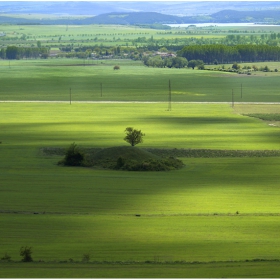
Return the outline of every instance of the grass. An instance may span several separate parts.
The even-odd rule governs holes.
[[[259,120],[231,113],[231,109],[228,105],[208,104],[174,104],[172,112],[166,111],[167,104],[70,104],[18,103],[1,103],[1,120],[2,133],[1,137],[2,147],[7,146],[17,148],[30,147],[34,149],[45,147],[67,147],[74,142],[80,146],[87,147],[107,147],[124,145],[124,129],[129,126],[141,129],[146,135],[140,147],[171,148],[191,148],[241,150],[279,150],[279,131],[268,126]]]
[[[232,108],[227,104],[175,104],[181,102],[198,101],[231,102],[233,89],[235,102],[279,102],[279,72],[267,73],[257,72],[249,76],[227,73],[186,69],[161,69],[144,67],[140,61],[116,60],[38,59],[32,60],[0,61],[0,101],[14,100],[62,101],[66,103],[0,103],[0,222],[0,259],[7,253],[13,262],[0,261],[0,277],[51,278],[57,277],[134,278],[216,278],[279,277],[279,169],[280,159],[278,155],[280,135],[279,128],[271,126],[271,114],[279,116],[279,105],[236,105]],[[124,145],[124,128],[132,126],[142,130],[146,135],[139,148],[165,150],[170,149],[198,151],[209,158],[187,158],[181,153],[185,168],[170,172],[132,172],[58,166],[57,162],[62,159],[63,155],[46,155],[41,148],[63,149],[75,142],[81,147],[98,149]],[[88,45],[102,44],[106,45],[131,45],[131,40],[142,36],[147,38],[204,37],[219,38],[226,35],[229,28],[223,26],[224,34],[207,34],[201,29],[198,34],[178,35],[174,29],[170,35],[162,31],[123,26],[69,26],[66,32],[66,26],[4,26],[2,31],[10,37],[30,36],[27,41],[2,41],[2,44],[20,43],[36,45],[37,41],[57,49],[61,44]],[[76,101],[161,101],[157,104],[80,104]],[[35,263],[20,263],[19,249],[23,246],[32,246]],[[279,62],[253,63],[273,69],[279,69]],[[169,79],[172,87],[172,111],[168,111]],[[270,120],[266,122],[245,115],[268,116]],[[247,157],[221,157],[232,151]],[[274,31],[278,28],[266,26],[249,29]],[[90,263],[82,263],[83,254],[90,254]],[[256,158],[256,150],[267,151]],[[115,64],[120,65],[120,71],[112,70]]]
[[[263,278],[264,276],[270,278],[276,278],[279,273],[279,263],[277,262],[230,262],[224,263],[222,262],[206,264],[186,264],[182,265],[174,264],[104,264],[99,265],[93,264],[77,264],[73,263],[63,264],[44,263],[20,264],[6,264],[1,266],[1,276],[6,277],[18,278],[20,275],[24,275],[28,278],[81,278],[83,275],[83,278],[252,278]]]
[[[0,176],[3,183],[1,199],[1,211],[15,213],[33,213],[90,214],[109,215],[120,214],[170,215],[203,214],[233,214],[239,211],[243,214],[271,214],[278,213],[278,200],[279,192],[277,188],[279,158],[249,158],[221,159],[194,159],[184,160],[186,167],[178,171],[154,173],[130,172],[95,170],[83,168],[64,168],[55,166],[55,159],[45,161],[45,166],[43,160],[34,162],[34,167],[29,165],[27,170],[19,166],[13,169],[1,168],[5,173]],[[44,172],[39,170],[44,167]],[[257,171],[260,175],[256,176]]]
[[[140,37],[145,37],[147,41],[153,36],[153,40],[158,40],[161,44],[163,40],[177,39],[188,38],[202,38],[220,39],[233,32],[239,34],[248,36],[253,35],[259,35],[264,33],[279,32],[279,26],[254,26],[238,27],[234,26],[214,27],[209,27],[197,28],[190,33],[184,33],[190,31],[183,28],[173,28],[167,31],[154,29],[142,28],[135,26],[113,25],[102,25],[98,24],[92,25],[54,25],[50,29],[48,25],[10,25],[6,24],[2,26],[2,30],[10,40],[0,42],[4,45],[14,44],[29,45],[35,45],[39,39],[43,46],[47,46],[58,47],[73,44],[74,47],[87,45],[92,46],[99,45],[116,47],[116,45],[123,46],[133,46],[132,40],[138,39]],[[14,15],[14,17],[24,17],[37,19],[45,16],[41,15]],[[23,35],[27,36],[25,40],[20,39]],[[143,43],[137,43],[139,47]],[[75,16],[75,18],[82,17],[84,16]],[[58,16],[48,16],[54,18]]]
[[[88,253],[92,262],[115,262],[119,261],[126,262],[174,262],[178,261],[187,262],[241,261],[257,259],[272,260],[279,258],[279,238],[278,234],[279,228],[279,216],[273,216],[219,215],[180,216],[164,215],[142,215],[138,218],[134,215],[36,215],[1,214],[1,220],[6,226],[2,229],[1,238],[1,251],[8,253],[13,261],[20,261],[19,248],[26,245],[31,246],[33,251],[32,258],[36,261],[72,261],[82,262],[83,254]],[[8,244],[12,242],[12,246]]]
[[[222,148],[253,148],[274,149],[278,148],[279,130],[264,125],[261,121],[233,114],[227,105],[176,105],[171,112],[166,112],[164,104],[97,104],[76,104],[72,106],[63,104],[1,104],[1,154],[5,161],[1,161],[1,222],[5,225],[0,234],[1,249],[0,257],[7,252],[15,262],[20,260],[19,251],[20,246],[33,246],[35,261],[42,260],[47,263],[22,264],[18,263],[0,263],[2,277],[24,276],[31,277],[161,277],[279,277],[279,262],[243,262],[247,260],[262,259],[269,260],[279,258],[278,222],[279,218],[279,157],[269,158],[200,158],[182,159],[187,166],[179,171],[157,174],[95,170],[84,168],[63,168],[56,165],[61,156],[45,156],[40,153],[41,146],[66,147],[76,138],[84,146],[110,146],[113,142],[122,141],[124,128],[128,121],[143,129],[147,135],[143,147],[166,147],[166,141],[172,143],[172,147],[203,146],[207,143],[211,147]],[[101,264],[94,263],[86,264],[80,263],[84,253],[90,253],[92,263],[100,260]],[[207,263],[178,265],[164,263],[175,261],[202,261]],[[202,139],[199,128],[210,127],[204,134]],[[129,266],[113,263],[117,261],[129,262]],[[208,136],[216,134],[216,140],[212,142]],[[262,137],[247,137],[253,132]],[[157,260],[162,264],[144,263]],[[235,144],[227,139],[238,139]],[[193,141],[185,141],[191,136]],[[74,115],[76,120],[69,121]],[[242,134],[242,128],[248,132]]]
[[[0,103],[0,151],[2,160],[0,164],[1,195],[0,199],[1,213],[0,258],[6,253],[12,256],[13,263],[0,262],[1,277],[13,277],[16,272],[26,277],[169,277],[279,277],[279,264],[275,261],[244,261],[257,259],[272,260],[279,258],[279,157],[181,158],[185,165],[183,169],[161,173],[113,171],[85,168],[61,167],[56,164],[63,157],[59,155],[50,156],[43,153],[41,148],[66,148],[73,142],[84,148],[105,148],[124,145],[124,129],[129,126],[142,130],[146,135],[140,148],[181,149],[208,149],[249,151],[260,150],[279,150],[280,131],[278,127],[271,127],[259,119],[243,116],[249,113],[277,113],[280,105],[260,106],[236,105],[233,109],[227,104],[172,104],[172,111],[167,111],[167,102],[155,104],[121,103],[112,104],[94,103],[36,103]],[[22,92],[26,95],[23,99],[45,99],[45,92],[32,91],[38,81],[45,81],[41,85],[50,83],[50,89],[63,88],[65,81],[80,83],[81,99],[86,98],[84,81],[93,75],[106,75],[110,84],[128,77],[135,83],[135,87],[140,84],[140,77],[154,75],[156,82],[154,95],[143,94],[139,99],[150,100],[163,98],[160,85],[171,73],[179,84],[186,73],[197,82],[216,81],[221,85],[230,81],[242,79],[238,76],[225,75],[225,80],[197,71],[156,69],[123,65],[124,72],[114,72],[111,66],[81,67],[66,67],[51,68],[31,64],[12,67],[9,74],[2,65],[3,94],[1,98],[21,99]],[[20,263],[19,250],[21,246],[32,246],[35,260],[46,262],[27,264]],[[115,99],[133,100],[131,96],[121,93],[121,89],[115,89]],[[80,263],[85,253],[91,254],[91,264]],[[206,262],[198,264],[174,264],[176,260],[188,262]],[[19,84],[21,75],[27,75],[24,86]],[[276,91],[276,79],[271,81],[271,92]],[[261,96],[258,90],[255,97],[251,92],[251,99],[256,100]],[[114,263],[118,261],[130,262],[129,266]],[[222,100],[213,90],[213,99]],[[61,92],[57,89],[56,94],[63,100]],[[29,76],[34,73],[34,86]],[[158,260],[161,264],[144,262]],[[135,69],[133,75],[128,76],[131,69]],[[131,87],[132,96],[137,95]],[[29,75],[23,72],[30,68]],[[275,93],[274,102],[279,97]],[[269,77],[263,77],[265,83]]]
[[[280,62],[278,61],[267,61],[263,62],[249,62],[243,63],[245,62],[239,63],[237,64],[240,65],[240,71],[242,71],[244,66],[250,66],[252,69],[252,66],[256,66],[258,69],[263,68],[267,65],[271,72],[252,71],[252,75],[264,75],[264,76],[269,74],[271,75],[275,74],[274,70],[277,69],[279,70],[280,68]],[[224,64],[210,65],[205,66],[210,69],[215,69],[217,70],[223,67],[224,67],[224,69],[232,68],[233,63],[227,64],[227,63]]]
[[[248,116],[257,118],[267,121],[280,121],[280,114],[249,114]]]
[[[279,104],[238,104],[239,105],[235,105],[234,110],[236,113],[244,115],[249,114],[261,114],[265,115],[274,114],[274,115],[279,113],[280,108]]]
[[[279,112],[280,106],[278,105],[247,105],[243,104],[235,107],[235,112],[243,115],[262,120],[262,121],[270,126],[276,127],[280,127],[280,117]]]
[[[248,76],[231,73],[224,73],[217,71],[207,71],[183,69],[149,68],[142,65],[138,62],[124,61],[107,61],[103,63],[99,61],[89,61],[65,59],[50,59],[45,61],[37,60],[27,62],[21,61],[12,61],[9,68],[8,61],[0,61],[1,89],[0,100],[28,100],[61,101],[70,102],[70,87],[72,101],[154,101],[168,102],[169,80],[171,81],[172,102],[178,102],[200,101],[205,102],[231,102],[233,89],[235,102],[279,102],[279,72]],[[114,71],[113,66],[120,63],[120,70]],[[241,83],[242,85],[242,99],[241,96]]]

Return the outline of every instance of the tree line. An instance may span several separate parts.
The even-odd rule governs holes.
[[[8,48],[4,48],[0,49],[0,58],[3,59],[10,59],[12,60],[16,59],[31,58],[37,58],[39,57],[44,58],[48,58],[49,54],[49,48],[45,47],[23,47],[11,46],[6,47]]]
[[[187,66],[188,66],[188,61],[186,58],[180,57],[169,57],[163,58],[159,55],[155,55],[157,56],[144,56],[142,59],[143,63],[147,66],[153,67],[164,68],[164,67],[171,68],[183,68]]]
[[[208,64],[217,63],[215,64],[222,63],[245,62],[271,61],[279,61],[280,57],[280,47],[276,46],[260,45],[241,45],[229,46],[219,44],[215,45],[206,45],[186,46],[177,52],[177,56],[186,58],[188,60],[203,60],[203,62]]]

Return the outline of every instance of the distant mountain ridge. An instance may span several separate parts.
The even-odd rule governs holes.
[[[243,11],[227,10],[223,10],[212,15],[210,16],[218,22],[224,23],[229,22],[236,22],[234,23],[243,22],[279,22],[280,20],[280,10],[276,10],[256,11]]]
[[[182,24],[187,23],[191,24],[202,23],[261,23],[273,23],[280,24],[280,12],[271,10],[265,11],[248,11],[246,12],[242,11],[226,10],[207,16],[189,16],[181,17],[153,12],[113,13],[104,14],[96,16],[79,19],[63,18],[65,19],[29,19],[16,17],[0,16],[0,23],[23,24],[75,24],[79,25],[98,24],[113,24],[126,25],[149,24]]]
[[[21,24],[75,24],[79,25],[98,24],[115,24],[126,25],[149,24],[176,24],[217,23],[273,23],[280,24],[280,2],[274,3],[274,6],[269,5],[261,7],[274,7],[274,9],[262,10],[263,9],[249,11],[228,9],[223,10],[210,14],[197,14],[189,16],[180,16],[156,12],[138,11],[133,12],[128,11],[104,13],[99,15],[85,16],[78,18],[63,15],[63,11],[73,11],[77,6],[77,2],[59,2],[55,3],[46,1],[45,5],[35,2],[32,7],[34,12],[39,12],[44,6],[46,15],[52,11],[52,15],[58,15],[55,18],[46,16],[32,18],[32,14],[26,17],[18,15],[13,17],[11,13],[0,13],[0,23]],[[83,2],[80,7],[87,8],[89,13],[94,8],[99,8],[105,10],[116,6],[111,2]],[[194,2],[173,2],[175,6],[180,6],[189,7],[194,8]],[[11,8],[11,4],[0,1],[0,8],[4,11]],[[26,6],[19,5],[18,9],[22,11],[27,11],[31,5],[30,2],[24,2]],[[158,3],[152,2],[146,2],[146,6],[159,8]],[[162,9],[167,9],[171,7],[169,2],[160,2],[162,5]],[[143,8],[144,2],[134,2],[139,4],[130,7],[130,11],[134,7]],[[128,8],[127,3],[120,2],[115,3],[122,3],[121,9]],[[197,7],[204,5],[208,6],[207,2],[198,2]],[[225,7],[225,2],[214,2],[218,5]],[[15,7],[18,2],[13,2]],[[250,6],[248,3],[246,7]]]
[[[280,1],[197,1],[0,1],[0,14],[23,14],[66,15],[90,15],[94,16],[111,13],[138,12],[154,12],[176,16],[191,16],[210,15],[224,10],[249,11],[280,10]]]
[[[207,16],[189,16],[181,17],[169,15],[162,14],[154,12],[146,12],[124,13],[114,13],[104,14],[94,17],[85,19],[81,21],[88,24],[132,24],[130,25],[139,24],[153,24],[157,23],[162,24],[173,24],[196,23],[237,23],[248,22],[252,23],[259,22],[265,22],[269,23],[274,22],[280,22],[280,11],[271,10],[265,11],[245,11],[226,10]]]
[[[127,25],[127,24],[131,25],[140,24],[154,24],[158,23],[162,24],[175,23],[183,23],[183,21],[180,17],[176,16],[162,14],[154,12],[135,12],[131,13],[113,13],[98,15],[98,16],[81,20],[81,22],[89,24],[122,24]]]

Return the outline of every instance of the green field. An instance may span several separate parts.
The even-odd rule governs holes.
[[[280,276],[279,263],[280,259],[279,234],[280,156],[266,156],[265,151],[279,151],[280,129],[279,113],[280,107],[279,72],[257,72],[251,75],[185,69],[149,68],[136,61],[118,60],[39,59],[29,60],[0,61],[0,187],[0,259],[7,253],[13,261],[0,260],[0,278],[53,278],[57,277],[152,278],[264,278]],[[129,145],[123,141],[125,128],[130,126],[140,129],[146,134],[140,148],[175,149],[201,149],[241,151],[260,151],[261,156],[180,158],[185,164],[183,169],[167,172],[135,172],[106,170],[99,168],[65,167],[56,165],[62,156],[43,153],[44,148],[67,148],[73,141],[81,148],[102,148]],[[19,254],[21,246],[32,246],[34,263],[23,263]],[[168,110],[169,86],[171,80],[172,110]],[[269,67],[280,68],[277,62],[268,62]],[[91,255],[88,263],[82,262],[85,254]],[[114,72],[113,65],[120,65],[120,70]]]
[[[1,88],[0,101],[13,100],[70,101],[70,87],[71,89],[71,101],[156,101],[167,102],[169,93],[169,79],[171,84],[172,102],[188,102],[192,101],[205,102],[232,102],[232,92],[236,102],[280,102],[279,93],[280,80],[279,78],[280,72],[271,72],[267,73],[259,72],[250,76],[233,73],[224,73],[217,71],[206,71],[185,69],[151,68],[143,66],[141,62],[128,60],[91,61],[74,59],[47,59],[49,60],[11,61],[4,60],[0,61],[0,74]],[[116,71],[112,69],[117,63],[121,69]],[[277,68],[276,63],[272,65]]]
[[[185,39],[212,39],[213,41],[220,40],[228,35],[235,34],[250,37],[250,35],[260,36],[262,34],[269,34],[275,32],[279,32],[279,26],[240,26],[210,26],[194,28],[173,28],[169,30],[151,29],[138,26],[112,25],[102,25],[98,24],[88,25],[51,25],[51,29],[49,25],[15,25],[3,24],[0,31],[5,33],[7,40],[0,40],[0,45],[6,45],[13,44],[29,46],[36,45],[37,41],[41,41],[44,46],[57,47],[73,45],[75,47],[81,45],[88,46],[99,45],[113,47],[117,45],[122,46],[128,46],[133,47],[146,45],[148,40],[152,38],[158,43],[161,44],[167,40],[173,44],[177,44]],[[145,39],[141,41],[133,41],[139,38]],[[37,15],[37,18],[41,18],[43,15]],[[24,15],[29,19],[30,15]],[[30,16],[36,19],[36,15]]]
[[[1,142],[0,147],[2,161],[0,163],[1,191],[0,201],[1,211],[0,255],[9,254],[14,262],[0,262],[2,277],[186,277],[279,277],[279,172],[280,157],[216,158],[181,158],[186,166],[181,170],[169,172],[131,172],[84,168],[62,167],[56,166],[61,156],[48,156],[42,153],[41,147],[67,147],[72,141],[83,147],[99,147],[122,146],[125,127],[132,126],[142,129],[146,134],[143,144],[138,147],[247,150],[279,150],[280,127],[273,127],[258,119],[240,115],[252,111],[264,113],[279,111],[279,105],[262,106],[258,105],[239,105],[233,108],[228,104],[173,104],[172,111],[167,111],[167,103],[151,104],[123,103],[107,104],[11,103],[0,103]],[[21,246],[32,246],[34,264],[20,263],[19,250]],[[82,263],[83,254],[90,254],[90,263]]]
[[[205,264],[188,264],[184,265],[170,264],[135,264],[131,265],[123,264],[104,264],[100,265],[90,264],[83,264],[69,263],[57,264],[52,263],[12,264],[7,263],[1,267],[1,273],[3,277],[7,277],[19,278],[19,275],[24,275],[28,278],[40,278],[44,275],[44,278],[81,278],[81,274],[85,278],[207,278],[259,278],[257,277],[265,278],[278,278],[279,272],[279,262],[260,262],[256,261],[251,263],[245,262],[236,262],[222,263],[224,262]]]

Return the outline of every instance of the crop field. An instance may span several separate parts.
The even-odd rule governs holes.
[[[159,68],[151,68],[143,66],[140,62],[128,60],[113,60],[105,61],[95,60],[47,59],[49,60],[14,61],[10,62],[6,60],[0,61],[1,88],[0,101],[15,100],[28,101],[32,100],[51,101],[70,101],[70,93],[72,101],[156,101],[167,102],[169,97],[169,80],[171,84],[172,101],[177,102],[232,102],[232,92],[235,102],[280,102],[279,94],[280,78],[280,72],[271,72],[267,73],[259,72],[250,76],[233,73],[224,73],[217,71]],[[113,70],[114,65],[119,65],[121,70]]]
[[[1,255],[8,254],[14,262],[0,262],[2,277],[157,277],[279,277],[279,167],[280,157],[210,158],[181,158],[186,165],[182,170],[167,172],[133,172],[56,166],[61,157],[57,155],[51,156],[42,153],[42,147],[67,147],[72,141],[83,147],[99,147],[122,146],[125,126],[134,126],[143,130],[147,134],[141,147],[246,150],[279,150],[280,130],[256,118],[240,115],[258,111],[262,113],[277,112],[280,105],[237,105],[233,108],[228,104],[174,104],[171,111],[167,111],[167,104],[118,103],[114,104],[75,103],[71,104],[49,103],[0,103],[1,151],[0,175],[1,179],[0,214],[2,227],[0,235]],[[20,262],[19,250],[21,246],[32,246],[34,263],[28,264]],[[90,262],[82,262],[84,254],[90,255]]]
[[[212,39],[223,38],[227,32],[227,31],[217,34],[209,33],[209,31],[197,30],[189,32],[185,29],[160,30],[134,26],[110,25],[99,25],[56,25],[49,29],[49,26],[39,25],[7,25],[3,26],[1,31],[5,32],[8,39],[7,41],[0,42],[0,45],[7,45],[12,41],[18,44],[30,46],[35,45],[37,40],[39,40],[46,46],[54,47],[72,45],[76,47],[80,45],[90,46],[102,43],[103,46],[114,46],[118,45],[123,46],[135,46],[134,40],[140,38],[144,39],[145,41],[151,39],[164,41],[165,40],[171,40],[189,38],[201,38],[201,36]],[[141,41],[137,42],[137,46],[146,45]]]
[[[210,70],[155,68],[144,66],[142,62],[125,59],[83,59],[50,58],[44,59],[0,60],[0,278],[238,278],[280,278],[280,214],[279,209],[280,183],[280,91],[280,70],[280,62],[240,63],[241,67],[246,66],[270,67],[271,72],[252,71],[251,75],[217,71],[222,65],[206,65]],[[223,27],[216,32],[212,28],[197,29],[191,34],[188,29],[157,30],[124,26],[53,26],[22,26],[4,25],[8,40],[0,42],[9,46],[10,39],[19,44],[36,44],[39,39],[44,46],[81,45],[100,43],[109,46],[130,44],[139,37],[173,39],[187,37],[219,38],[228,35],[229,28]],[[104,148],[128,145],[123,140],[127,126],[141,129],[145,134],[143,143],[138,145],[139,149],[156,149],[161,156],[170,151],[178,155],[184,164],[183,168],[167,172],[144,172],[111,170],[94,167],[65,167],[57,164],[64,156],[55,151],[68,148],[73,142],[83,149]],[[20,247],[32,247],[33,262],[25,263],[20,255]],[[255,33],[268,33],[276,27],[253,27]],[[15,39],[26,34],[25,40]],[[119,70],[114,70],[115,65],[121,66]]]
[[[136,26],[112,25],[100,25],[96,24],[92,25],[52,25],[52,29],[47,25],[10,25],[6,24],[1,26],[1,31],[6,33],[8,38],[18,40],[18,43],[31,44],[38,40],[42,41],[45,45],[53,45],[54,43],[58,43],[64,45],[71,43],[75,44],[79,43],[83,43],[83,45],[91,44],[102,41],[104,45],[112,46],[124,44],[132,45],[131,41],[138,38],[143,38],[150,39],[152,37],[157,40],[166,39],[196,38],[203,36],[203,38],[211,38],[215,39],[224,37],[229,34],[236,32],[239,34],[249,36],[252,34],[263,34],[273,32],[279,32],[279,26],[252,26],[248,27],[236,26],[213,26],[194,28],[173,28],[169,30],[160,30],[147,28]],[[22,36],[26,36],[24,40],[20,39]],[[40,14],[38,17],[42,17]]]

